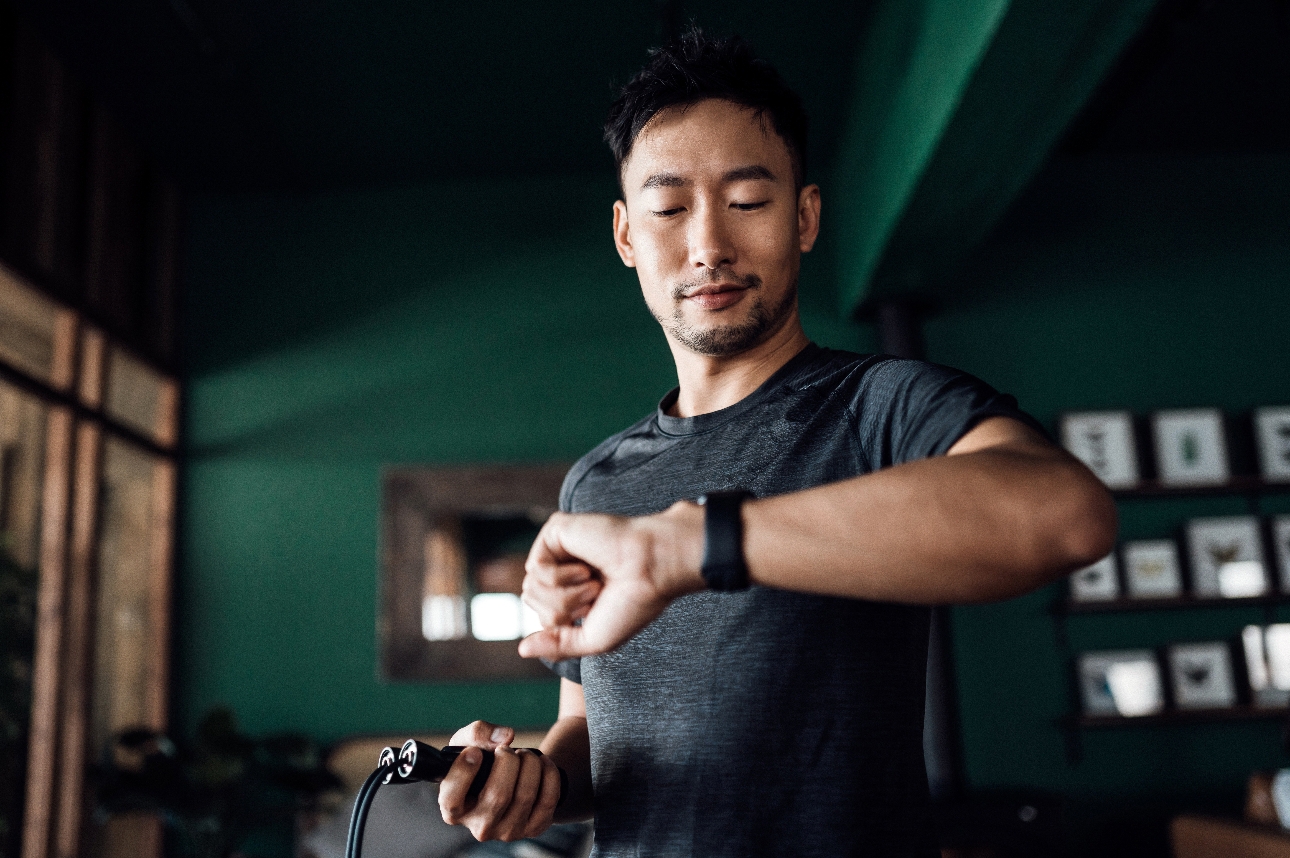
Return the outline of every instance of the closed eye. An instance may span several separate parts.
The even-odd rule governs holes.
[[[671,208],[673,209],[657,210],[652,210],[651,214],[658,217],[670,217],[683,211],[683,208]]]
[[[732,207],[740,211],[753,211],[765,207],[769,201],[757,201],[759,202],[745,203],[733,203]]]

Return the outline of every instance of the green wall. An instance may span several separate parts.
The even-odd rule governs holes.
[[[376,678],[375,615],[379,483],[383,465],[471,462],[571,462],[608,435],[647,414],[676,378],[665,343],[610,241],[611,175],[465,182],[391,190],[376,189],[310,196],[204,196],[191,204],[186,276],[188,393],[177,633],[177,707],[186,728],[211,704],[231,704],[250,731],[301,730],[327,741],[350,733],[446,730],[480,717],[526,727],[548,723],[554,718],[556,682],[465,684],[383,683]],[[816,255],[804,262],[802,301],[808,332],[823,344],[871,349],[863,331],[835,321],[827,258]]]
[[[1018,396],[1024,406],[1050,426],[1065,409],[1126,408],[1142,414],[1157,408],[1210,405],[1235,413],[1260,405],[1290,403],[1290,159],[1123,158],[1056,161],[1047,167],[941,298],[942,312],[925,326],[931,359],[970,370]],[[1060,591],[1056,587],[1009,603],[955,609],[954,627],[968,777],[975,788],[1043,787],[1100,804],[1104,813],[1143,813],[1143,804],[1235,808],[1250,771],[1290,764],[1280,749],[1281,724],[1274,722],[1085,731],[1082,762],[1071,764],[1056,720],[1077,706],[1049,607]],[[1229,638],[1245,623],[1265,621],[1259,608],[1221,609],[1071,617],[1066,626],[1071,651]],[[1121,538],[1169,537],[1188,516],[1245,513],[1244,499],[1222,498],[1203,500],[1146,500],[1121,503]],[[1290,495],[1264,498],[1262,512],[1290,512]]]

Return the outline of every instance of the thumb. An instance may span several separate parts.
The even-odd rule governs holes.
[[[497,725],[484,721],[476,721],[452,735],[451,744],[481,748],[487,750],[495,750],[499,747],[506,746],[514,739],[514,728],[506,726]]]
[[[582,627],[570,626],[561,626],[553,628],[544,629],[528,636],[519,643],[519,654],[525,658],[542,658],[552,661],[557,661],[582,654],[577,645],[582,637]]]

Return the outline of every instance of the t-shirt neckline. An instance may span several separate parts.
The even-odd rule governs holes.
[[[672,417],[665,412],[675,403],[679,393],[679,387],[671,389],[659,402],[656,417],[656,422],[661,432],[667,435],[678,436],[698,434],[718,427],[756,407],[774,390],[822,351],[821,346],[809,341],[806,346],[789,360],[749,395],[730,406],[719,410],[689,417]]]

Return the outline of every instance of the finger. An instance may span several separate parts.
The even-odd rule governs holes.
[[[514,728],[496,725],[479,719],[454,733],[450,741],[450,745],[471,746],[492,750],[501,745],[508,745],[514,739]]]
[[[540,530],[530,550],[526,563],[526,568],[529,563],[536,563],[553,564],[574,559],[570,553],[562,546],[559,538],[556,534],[563,523],[563,519],[567,517],[565,513],[557,512],[551,515]]]
[[[497,838],[504,840],[515,840],[523,838],[527,829],[531,812],[541,790],[543,775],[541,758],[530,751],[521,750],[514,754],[520,766],[509,806],[497,824]]]
[[[520,771],[520,763],[517,753],[508,748],[499,748],[495,753],[493,766],[486,783],[478,797],[473,808],[466,816],[466,823],[478,840],[483,841],[497,838],[502,831],[499,824],[512,802],[517,778]]]
[[[584,615],[600,594],[604,586],[598,581],[589,581],[577,587],[548,588],[533,584],[527,578],[521,599],[536,612],[544,627],[548,627],[571,624],[578,615]]]
[[[470,786],[479,770],[483,756],[479,749],[471,747],[462,752],[453,763],[440,785],[438,798],[441,814],[445,822],[451,825],[464,824],[467,815],[474,807],[474,802],[470,801],[467,796]]]
[[[559,768],[550,758],[545,756],[538,758],[542,766],[542,779],[540,793],[530,813],[528,826],[524,832],[522,837],[535,837],[541,834],[552,824],[555,810],[561,796],[561,780]]]
[[[575,586],[594,579],[598,576],[596,570],[584,562],[564,562],[562,563],[535,563],[531,565],[526,564],[526,578],[532,578],[547,586],[554,587]]]

